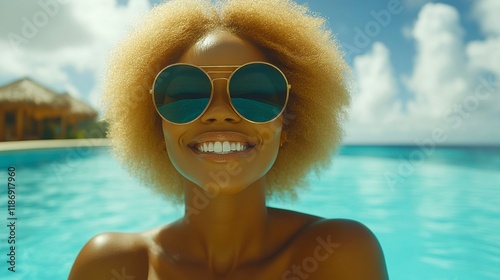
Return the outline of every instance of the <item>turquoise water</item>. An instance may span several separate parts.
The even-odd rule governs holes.
[[[391,279],[422,280],[500,279],[500,148],[443,148],[423,150],[418,147],[366,147],[348,146],[343,148],[329,171],[320,178],[311,177],[313,187],[300,193],[299,200],[290,204],[271,201],[270,205],[332,218],[349,218],[363,222],[374,231],[382,245]],[[181,216],[181,208],[170,204],[141,186],[122,169],[106,148],[81,148],[0,153],[0,181],[6,186],[8,165],[16,167],[16,273],[9,272],[7,261],[9,250],[7,242],[7,187],[2,188],[0,208],[2,223],[0,246],[0,279],[65,279],[78,252],[88,239],[98,233],[106,231],[141,231],[173,220]]]

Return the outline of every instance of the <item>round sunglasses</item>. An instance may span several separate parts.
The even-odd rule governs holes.
[[[265,123],[275,120],[284,110],[288,101],[289,91],[291,87],[282,71],[275,66],[265,62],[253,62],[238,66],[199,66],[183,63],[172,64],[161,70],[154,80],[153,87],[150,91],[152,95],[154,104],[157,111],[163,119],[174,124],[187,124],[196,120],[206,112],[213,97],[213,81],[221,79],[227,80],[227,93],[229,97],[231,107],[242,118],[253,123]],[[230,74],[229,78],[211,78],[208,74]],[[219,70],[222,68],[233,68],[233,71]]]

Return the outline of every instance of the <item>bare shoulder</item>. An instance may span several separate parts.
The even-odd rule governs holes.
[[[383,280],[388,279],[386,266],[382,249],[376,237],[371,230],[361,223],[352,220],[338,219],[321,219],[311,224],[301,231],[300,235],[296,239],[293,245],[293,249],[294,253],[292,262],[299,265],[287,271],[288,280],[303,279],[307,276],[310,279],[349,279],[353,280],[362,279]]]
[[[104,279],[128,279],[133,276],[137,279],[142,279],[147,277],[148,269],[148,253],[144,233],[112,233],[111,232],[97,235],[87,242],[80,252],[75,261],[72,268],[68,279],[72,280],[85,279],[91,279],[95,280]]]

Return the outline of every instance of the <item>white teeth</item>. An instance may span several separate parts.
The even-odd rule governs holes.
[[[201,152],[206,153],[227,154],[232,152],[236,152],[243,151],[247,149],[247,147],[245,143],[235,142],[224,141],[224,142],[217,141],[215,142],[208,142],[200,144],[197,145],[197,149]]]
[[[214,152],[217,153],[222,153],[223,149],[222,151],[222,143],[220,142],[215,142],[214,145]]]
[[[223,141],[223,152],[226,152],[224,153],[231,151],[231,147],[229,142],[225,141],[224,143]]]

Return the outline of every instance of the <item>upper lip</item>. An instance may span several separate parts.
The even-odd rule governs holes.
[[[215,142],[219,141],[222,142],[226,141],[231,142],[238,142],[247,144],[249,146],[255,146],[255,143],[246,135],[239,132],[231,131],[213,131],[209,132],[205,132],[196,136],[192,139],[192,141],[187,145],[193,148],[197,145],[202,143],[211,142]]]

